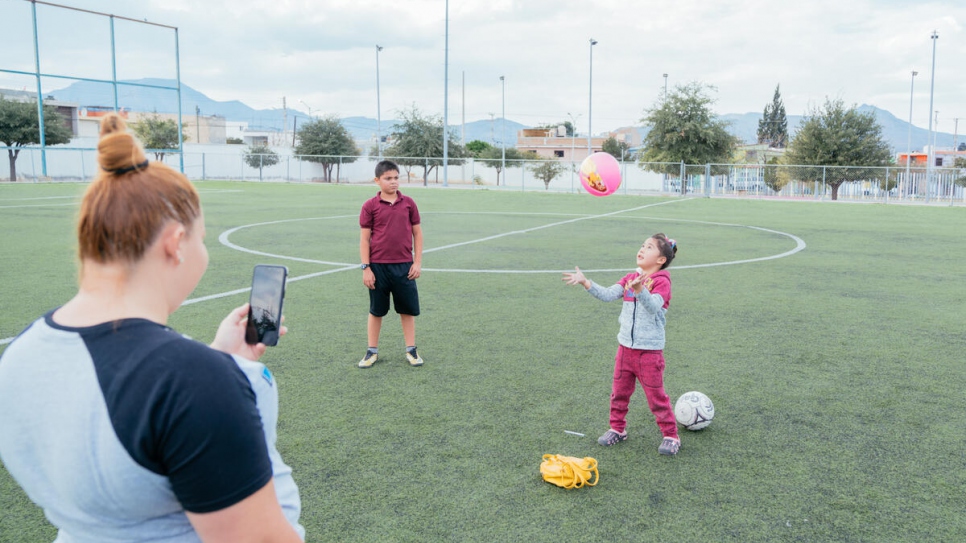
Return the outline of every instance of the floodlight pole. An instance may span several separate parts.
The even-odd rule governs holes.
[[[593,61],[593,46],[599,43],[591,37],[589,41],[590,45],[589,80],[589,95],[588,118],[588,135],[587,139],[588,151],[588,157],[592,152],[592,145],[591,141],[592,137],[592,131],[591,127],[592,123],[592,85],[593,81],[592,77]]]
[[[935,150],[931,143],[932,139],[933,125],[932,115],[933,109],[935,69],[936,42],[938,39],[938,32],[934,30],[930,37],[931,37],[933,44],[931,78],[929,111],[929,135],[930,149],[927,155],[927,176],[925,194],[925,203],[929,202],[930,183],[932,180],[932,174]]]
[[[382,160],[382,150],[381,127],[381,115],[380,92],[379,60],[379,52],[384,48],[377,44],[376,47],[376,72],[377,94],[377,141],[378,157]]]
[[[38,117],[39,137],[41,149],[41,153],[42,173],[43,177],[47,177],[46,149],[45,128],[42,88],[40,72],[39,49],[38,30],[36,8],[36,2],[31,2],[32,12],[35,64],[37,91],[37,101]],[[10,181],[16,181],[14,178]]]
[[[918,73],[917,71],[912,71],[911,74],[909,122],[907,141],[907,154],[905,178],[906,186],[910,185],[909,181],[911,157],[911,139],[913,107],[914,83],[915,78]],[[901,189],[897,195],[897,196],[901,198]]]
[[[505,113],[505,76],[500,76],[502,91],[502,117],[501,140],[501,170],[505,186],[506,184],[506,150],[505,127],[506,118]]]
[[[664,72],[663,76],[664,80],[664,100],[666,101],[667,97],[668,79],[668,74]]]
[[[448,52],[449,34],[448,30],[449,26],[449,0],[445,1],[445,34],[444,57],[444,114],[442,135],[443,139],[443,187],[448,186]]]
[[[178,122],[178,144],[180,171],[183,175],[184,171],[184,150],[183,131],[182,92],[182,87],[180,75],[180,60],[179,31],[177,27],[174,28],[176,71],[177,76]]]

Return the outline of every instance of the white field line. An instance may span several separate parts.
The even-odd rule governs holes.
[[[67,203],[42,203],[34,204],[6,205],[0,206],[0,209],[14,209],[40,207],[51,207],[74,206],[79,205],[82,195],[74,195],[72,196],[58,196],[42,197],[20,198],[0,198],[0,202],[28,201],[62,199],[74,199],[75,201]],[[198,194],[207,194],[236,192],[244,192],[240,189],[208,189],[206,190],[198,190]]]
[[[322,261],[275,254],[247,249],[230,242],[227,237],[237,231],[245,228],[308,220],[322,220],[352,218],[356,215],[344,215],[321,218],[289,219],[244,225],[227,230],[219,236],[219,242],[230,248],[251,254],[301,262],[340,266],[339,268],[288,278],[289,283],[344,271],[358,270],[357,264]],[[426,253],[473,244],[585,220],[602,218],[685,200],[672,200],[596,215],[588,215],[526,229],[517,230],[464,242],[456,243],[424,250]],[[699,268],[756,262],[782,258],[797,253],[806,247],[805,242],[798,237],[784,232],[759,227],[683,219],[660,219],[677,222],[689,222],[721,226],[749,228],[785,236],[796,241],[796,248],[780,254],[745,260],[683,266],[675,266],[676,269]],[[424,268],[423,271],[464,273],[496,273],[513,274],[558,273],[570,270],[480,270]],[[244,293],[250,291],[249,287],[224,292],[186,300],[182,306],[213,300]],[[583,270],[588,273],[625,271],[625,267],[616,269]],[[14,338],[0,339],[0,345],[10,343]],[[496,215],[506,213],[492,212]]]

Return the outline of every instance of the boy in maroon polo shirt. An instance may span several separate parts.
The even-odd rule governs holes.
[[[361,369],[370,367],[377,361],[379,337],[383,318],[388,313],[391,294],[395,311],[399,313],[406,347],[406,357],[411,366],[421,366],[423,361],[416,351],[415,334],[415,317],[419,315],[418,293],[415,280],[420,276],[423,241],[420,216],[415,201],[399,192],[399,168],[393,161],[385,160],[376,164],[375,181],[381,191],[363,204],[360,216],[361,237],[360,242],[360,254],[364,285],[369,289],[370,303],[367,328],[368,348],[364,358],[357,364]]]

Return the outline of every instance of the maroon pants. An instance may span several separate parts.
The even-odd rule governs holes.
[[[678,438],[677,427],[670,399],[664,390],[663,377],[665,362],[662,350],[640,350],[619,346],[615,359],[615,365],[612,394],[610,400],[610,425],[613,430],[620,432],[625,431],[629,400],[635,390],[637,381],[641,382],[650,409],[664,437]]]

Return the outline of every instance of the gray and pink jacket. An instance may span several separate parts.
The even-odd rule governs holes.
[[[619,319],[620,329],[617,337],[619,344],[625,347],[642,350],[663,350],[665,343],[666,312],[671,298],[671,283],[669,274],[666,269],[656,272],[645,281],[645,287],[637,296],[626,285],[641,274],[639,270],[626,275],[611,287],[604,287],[592,281],[588,292],[599,300],[607,302],[622,299],[623,303]]]

